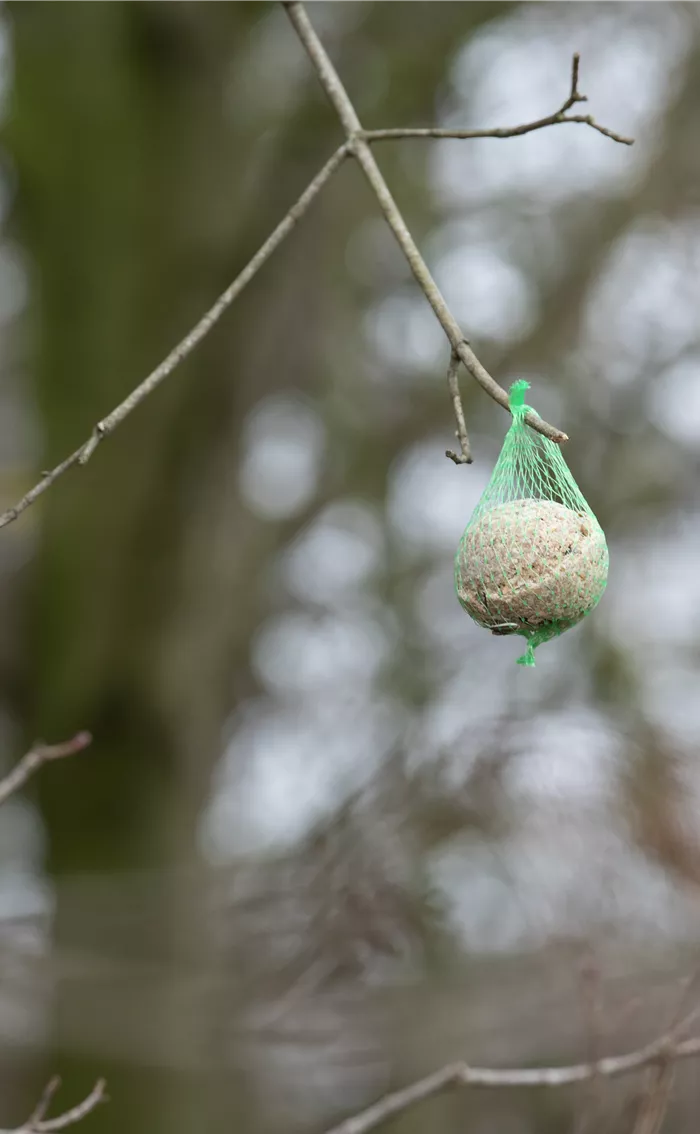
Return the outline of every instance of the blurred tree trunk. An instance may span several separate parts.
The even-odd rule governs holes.
[[[12,8],[17,76],[8,139],[19,172],[18,221],[34,261],[38,350],[36,395],[43,425],[46,465],[60,459],[156,362],[215,294],[230,271],[229,241],[235,233],[241,184],[236,125],[223,114],[221,93],[233,46],[242,40],[255,15],[247,5],[201,7],[116,4],[84,7],[42,4]],[[33,731],[55,737],[84,724],[100,738],[93,759],[44,780],[42,796],[51,836],[51,866],[58,871],[86,866],[86,853],[94,867],[148,862],[168,857],[166,816],[178,786],[169,723],[155,699],[157,639],[173,597],[172,567],[184,475],[197,437],[204,446],[209,403],[216,401],[231,344],[218,337],[193,364],[138,413],[87,470],[47,498],[43,509],[34,611],[35,671],[29,675]]]
[[[246,160],[255,140],[223,98],[230,67],[259,14],[249,5],[40,5],[11,7],[16,77],[6,138],[19,174],[16,220],[34,264],[36,398],[44,433],[44,464],[56,462],[154,366],[245,261]],[[206,656],[207,635],[173,641],[167,630],[180,602],[177,566],[193,510],[209,511],[201,469],[217,447],[230,443],[231,407],[242,394],[237,363],[246,322],[235,319],[100,452],[86,473],[76,474],[43,502],[33,610],[33,668],[28,675],[29,729],[33,735],[62,736],[86,726],[97,736],[91,757],[43,777],[37,786],[49,833],[49,866],[53,873],[167,863],[192,854],[194,827],[219,745],[215,729],[181,736],[182,719],[197,718],[196,707],[222,690],[222,657]],[[119,927],[112,947],[137,955],[179,955],[188,899],[162,887],[152,895],[155,914],[147,927]],[[172,1080],[146,1104],[151,1117],[170,1130],[191,1128],[187,1083],[174,1093]],[[170,698],[161,672],[166,637],[185,679]],[[58,949],[80,941],[82,920],[66,920],[58,903],[56,933]],[[138,1082],[108,1065],[112,1089],[123,1101],[140,1092]],[[59,1044],[65,1014],[95,1011],[95,1005],[58,999],[55,1018]],[[159,1008],[162,1029],[187,1029],[190,1023],[175,1016],[166,1000]],[[124,1128],[119,1105],[102,1118],[103,1128]],[[259,222],[267,229],[279,203],[271,198]],[[180,714],[168,712],[180,697]]]
[[[257,561],[275,534],[244,510],[236,492],[240,423],[256,399],[280,383],[304,385],[316,344],[311,334],[295,345],[280,376],[275,353],[303,307],[312,327],[316,287],[312,277],[303,297],[290,292],[286,282],[299,266],[298,244],[257,291],[248,294],[191,361],[103,448],[86,472],[75,474],[43,502],[33,613],[34,667],[28,676],[30,732],[55,737],[86,726],[99,738],[93,759],[46,777],[40,788],[50,834],[50,867],[56,872],[169,862],[191,843],[230,702],[231,665],[254,624]],[[262,157],[245,108],[229,104],[225,94],[250,29],[268,11],[249,5],[200,6],[117,4],[87,8],[42,4],[12,8],[17,79],[6,137],[20,178],[15,220],[35,262],[36,396],[44,433],[44,464],[54,464],[156,364],[246,261],[332,147],[333,120],[306,145],[293,146],[300,124],[293,119],[273,158]]]

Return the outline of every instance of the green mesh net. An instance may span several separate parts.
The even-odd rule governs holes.
[[[455,560],[455,585],[460,604],[477,624],[499,635],[519,634],[527,639],[527,649],[517,664],[535,666],[534,648],[574,626],[598,604],[607,583],[608,551],[603,531],[569,471],[558,445],[526,426],[525,417],[529,409],[524,400],[529,384],[522,380],[513,384],[509,393],[512,422],[493,473],[463,535]]]

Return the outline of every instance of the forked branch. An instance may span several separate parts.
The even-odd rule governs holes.
[[[525,135],[548,127],[568,123],[587,125],[615,142],[629,146],[634,144],[634,139],[619,134],[600,124],[590,115],[572,115],[567,112],[577,103],[586,102],[588,97],[579,92],[578,85],[580,58],[577,52],[572,59],[571,83],[570,94],[560,108],[551,115],[518,126],[482,129],[434,128],[396,128],[362,131],[362,137],[369,142],[406,139],[447,139],[466,140],[487,138],[498,139],[507,139]]]
[[[316,71],[319,79],[342,124],[350,151],[360,166],[417,282],[423,291],[455,352],[471,375],[493,399],[505,409],[509,408],[508,394],[489,373],[466,340],[429,270],[403,218],[372,153],[366,132],[335,68],[313,27],[301,0],[282,0],[290,20]],[[585,100],[578,90],[579,57],[574,55],[569,96],[555,114],[532,125],[531,130],[559,123],[574,104]],[[557,443],[567,441],[567,435],[530,411],[525,419],[532,428]],[[515,128],[515,132],[526,133],[526,127]],[[592,118],[588,124],[600,129]],[[617,141],[630,141],[616,136]],[[576,120],[574,115],[567,120]],[[612,132],[604,130],[610,137]],[[379,138],[375,131],[374,140]]]
[[[517,126],[482,130],[400,129],[365,131],[326,53],[311,26],[301,4],[294,0],[283,0],[292,21],[344,126],[347,139],[328,160],[251,260],[196,324],[151,373],[117,406],[93,427],[90,437],[55,467],[45,472],[37,483],[15,504],[0,514],[0,528],[14,521],[69,470],[86,464],[96,449],[196,348],[296,225],[326,183],[349,154],[357,159],[374,191],[380,206],[410,265],[417,282],[424,292],[456,353],[471,375],[497,403],[508,410],[508,398],[505,391],[491,376],[470,347],[434,282],[371,154],[368,144],[389,139],[414,138],[510,138],[562,123],[583,123],[617,142],[629,145],[632,141],[597,123],[591,116],[573,115],[568,113],[575,104],[587,100],[578,90],[579,56],[573,58],[570,95],[558,110],[550,116]],[[527,421],[536,430],[559,443],[567,440],[566,434],[531,413]]]
[[[107,1099],[105,1080],[98,1080],[88,1095],[72,1108],[53,1118],[45,1117],[50,1105],[61,1084],[60,1078],[54,1077],[47,1085],[31,1116],[21,1126],[6,1130],[0,1130],[0,1134],[52,1134],[57,1131],[61,1131],[80,1122],[98,1106]]]

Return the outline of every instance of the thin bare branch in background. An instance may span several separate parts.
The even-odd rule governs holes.
[[[98,1080],[89,1094],[78,1104],[52,1119],[45,1118],[49,1107],[61,1084],[60,1078],[56,1076],[48,1082],[32,1114],[21,1126],[7,1130],[0,1130],[0,1134],[48,1134],[65,1129],[79,1122],[107,1098],[105,1080]],[[68,741],[54,745],[36,744],[25,755],[8,775],[0,781],[0,805],[21,788],[40,767],[46,763],[76,754],[92,744],[92,735],[86,731],[81,731]]]
[[[464,1062],[453,1063],[402,1089],[387,1095],[360,1113],[350,1117],[331,1129],[327,1134],[366,1134],[391,1118],[419,1103],[450,1090],[466,1087],[483,1088],[553,1088],[585,1083],[596,1083],[650,1069],[650,1080],[643,1094],[633,1134],[657,1134],[667,1109],[675,1064],[679,1060],[700,1057],[700,1037],[678,1040],[700,1014],[700,1005],[696,1005],[684,1015],[688,999],[697,992],[700,970],[685,985],[683,996],[665,1032],[654,1041],[635,1051],[623,1055],[606,1057],[593,1056],[597,1048],[589,1047],[590,1061],[561,1067],[498,1069],[474,1067]],[[591,981],[589,1010],[591,1014],[589,1023],[594,1033],[588,1043],[599,1044],[600,1030],[599,976],[597,967],[584,975],[584,979]]]
[[[60,1078],[54,1077],[47,1085],[33,1113],[21,1126],[7,1130],[0,1130],[0,1134],[50,1134],[55,1131],[60,1131],[78,1123],[94,1110],[98,1105],[107,1100],[105,1080],[98,1080],[89,1094],[78,1104],[52,1119],[46,1119],[46,1113],[61,1084]]]
[[[460,444],[460,454],[448,449],[445,455],[456,464],[472,464],[472,459],[469,438],[468,436],[459,386],[459,372],[461,361],[458,353],[453,350],[448,368],[447,379],[457,425],[456,436]]]
[[[462,1062],[451,1064],[403,1089],[387,1095],[365,1110],[345,1120],[327,1132],[327,1134],[364,1134],[415,1105],[450,1090],[464,1087],[487,1088],[552,1088],[584,1083],[596,1076],[607,1078],[618,1078],[649,1067],[657,1067],[683,1059],[699,1057],[700,1053],[700,1038],[694,1038],[676,1044],[670,1043],[667,1034],[652,1043],[634,1052],[599,1060],[597,1064],[582,1063],[559,1067],[514,1069],[491,1069],[474,1067]]]
[[[420,286],[428,299],[452,346],[471,375],[498,404],[508,410],[508,394],[491,376],[468,344],[438,289],[394,201],[369,148],[369,143],[390,139],[413,138],[511,138],[563,123],[585,124],[617,142],[629,145],[634,141],[600,125],[590,116],[575,116],[567,113],[575,103],[587,100],[578,90],[579,55],[573,57],[570,95],[559,110],[550,116],[514,127],[481,130],[397,129],[365,131],[330,61],[297,0],[283,0],[292,21],[344,126],[347,140],[328,160],[251,260],[195,326],[152,372],[116,407],[94,427],[89,438],[54,468],[43,473],[41,478],[17,503],[0,514],[0,529],[14,521],[62,476],[72,468],[86,464],[96,449],[195,349],[295,226],[323,187],[348,155],[355,156],[363,170]],[[531,413],[526,420],[534,429],[558,443],[568,440],[566,434]]]
[[[21,788],[36,771],[45,763],[76,754],[89,746],[92,740],[91,734],[86,731],[81,731],[68,741],[54,745],[46,745],[40,742],[36,743],[22,758],[12,771],[0,781],[0,805],[6,801],[8,797]]]

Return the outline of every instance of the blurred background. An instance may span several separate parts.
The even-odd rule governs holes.
[[[94,457],[0,534],[0,756],[7,771],[36,736],[58,742],[87,727],[96,737],[91,751],[49,768],[3,808],[0,826],[0,1123],[20,1123],[54,1070],[64,1075],[67,1106],[104,1073],[113,1100],[83,1124],[95,1133],[318,1132],[390,1089],[457,1057],[488,1065],[532,1065],[581,1060],[651,1040],[677,1003],[683,980],[700,960],[700,537],[700,8],[686,3],[312,3],[310,11],[366,126],[508,126],[554,112],[568,94],[572,51],[581,52],[581,86],[598,121],[637,140],[630,150],[582,126],[562,126],[512,140],[386,142],[374,152],[448,302],[486,365],[502,384],[526,376],[538,412],[571,434],[565,458],[609,537],[611,580],[598,612],[539,652],[535,671],[515,667],[520,641],[489,636],[462,614],[453,592],[452,555],[499,451],[509,418],[462,374],[475,464],[458,468],[443,457],[455,431],[445,381],[449,348],[357,169],[349,162],[203,345]],[[7,3],[0,8],[0,504],[5,508],[69,451],[167,352],[242,268],[342,137],[284,12],[272,3]],[[641,1078],[597,1089],[451,1094],[404,1115],[394,1130],[512,1134],[631,1130]],[[665,1131],[696,1130],[698,1066],[680,1066]]]

